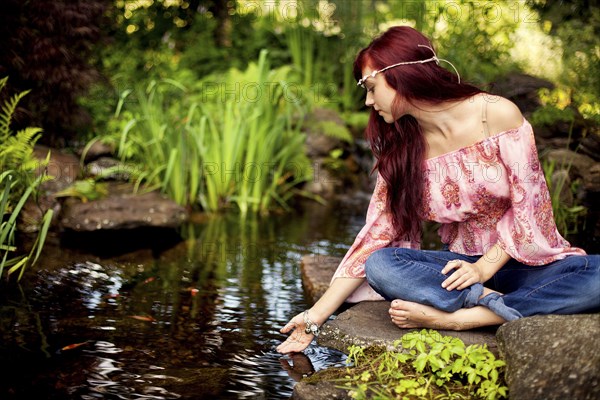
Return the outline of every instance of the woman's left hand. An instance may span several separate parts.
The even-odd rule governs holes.
[[[481,272],[476,265],[462,260],[452,260],[447,263],[441,272],[446,274],[453,270],[455,270],[442,284],[441,286],[449,291],[456,289],[461,290],[466,288],[476,283],[484,282]]]

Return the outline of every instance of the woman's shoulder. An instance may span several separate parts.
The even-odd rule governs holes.
[[[482,95],[482,101],[487,102],[482,105],[486,108],[487,123],[491,137],[497,134],[521,127],[524,122],[524,118],[518,106],[511,101],[501,96],[487,94]]]

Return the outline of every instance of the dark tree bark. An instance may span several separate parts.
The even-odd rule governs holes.
[[[45,132],[40,141],[54,145],[64,145],[76,135],[78,129],[90,122],[90,117],[77,103],[78,96],[82,95],[99,74],[88,62],[91,48],[101,37],[101,25],[104,12],[113,3],[109,0],[2,0],[0,16],[0,76],[9,76],[9,90],[4,91],[3,96],[31,88],[31,93],[22,100],[14,121],[14,130],[27,126],[38,126],[43,128]]]
[[[232,24],[231,15],[234,10],[233,2],[226,0],[213,0],[209,10],[217,21],[217,26],[214,33],[215,42],[218,46],[225,47],[231,47],[232,45],[231,35],[232,31]]]

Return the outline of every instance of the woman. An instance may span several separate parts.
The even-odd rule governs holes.
[[[318,332],[320,326],[344,301],[391,300],[389,312],[392,322],[401,328],[429,328],[461,330],[497,324],[535,314],[569,314],[600,309],[600,256],[587,255],[582,249],[572,247],[558,232],[553,218],[549,194],[537,155],[532,128],[515,105],[505,98],[490,95],[471,85],[460,82],[460,77],[441,67],[429,39],[410,27],[392,27],[360,52],[354,64],[354,72],[359,84],[367,90],[366,105],[373,109],[366,132],[376,159],[377,181],[367,214],[367,221],[336,271],[329,288],[310,310],[296,316],[280,330],[292,334],[276,349],[282,353],[302,351]],[[443,251],[419,250],[422,220],[441,222],[439,233],[445,246]]]

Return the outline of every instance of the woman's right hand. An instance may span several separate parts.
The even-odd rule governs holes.
[[[306,334],[305,329],[306,325],[304,321],[303,313],[300,313],[290,320],[280,331],[282,333],[287,333],[291,331],[290,336],[282,343],[277,347],[277,351],[284,354],[303,351],[311,342],[314,337],[314,334]]]

